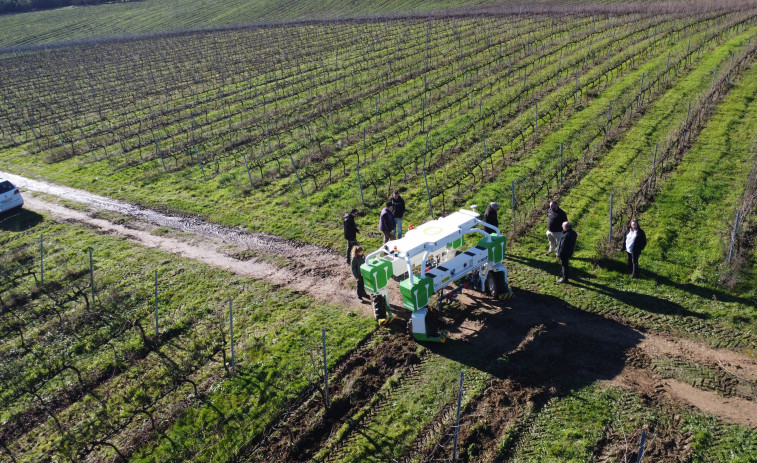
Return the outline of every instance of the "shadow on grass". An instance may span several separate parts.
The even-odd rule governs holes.
[[[21,232],[33,228],[44,220],[43,216],[35,212],[23,208],[16,210],[8,211],[0,214],[0,230],[12,232]]]
[[[596,282],[597,277],[583,270],[571,266],[571,285],[589,290],[615,299],[634,308],[647,312],[669,315],[675,315],[699,318],[707,318],[706,315],[690,311],[679,304],[662,298],[633,291],[622,290]],[[550,273],[557,274],[560,268],[559,262],[552,263],[537,259],[510,254],[508,257],[515,262]],[[613,270],[621,267],[624,271],[627,267],[617,262],[610,263],[608,269]],[[591,259],[576,258],[576,260],[594,263]],[[624,275],[618,278],[629,278]]]
[[[515,298],[507,302],[510,306],[504,306],[505,302],[495,302],[485,296],[472,296],[475,308],[468,314],[466,322],[473,328],[462,327],[463,340],[451,340],[449,344],[429,344],[430,348],[437,353],[466,365],[480,369],[500,378],[517,378],[519,382],[532,386],[541,386],[552,381],[564,383],[580,387],[601,379],[612,379],[625,367],[625,351],[638,345],[644,336],[638,331],[608,318],[576,309],[560,298],[524,290],[517,290]]]
[[[640,278],[644,280],[648,279],[653,280],[659,285],[672,287],[678,290],[692,294],[704,299],[712,300],[714,298],[720,301],[750,305],[756,305],[757,301],[741,297],[715,289],[697,285],[692,283],[680,283],[670,279],[670,278],[642,267],[640,270]],[[602,269],[627,274],[628,272],[627,264],[616,259],[608,258],[595,259],[583,258],[578,258],[577,260],[588,262]]]

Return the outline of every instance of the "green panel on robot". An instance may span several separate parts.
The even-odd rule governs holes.
[[[392,273],[392,264],[390,261],[383,259],[373,259],[361,265],[360,270],[364,279],[365,289],[375,293],[387,286],[388,281],[391,277]]]
[[[448,245],[450,247],[454,249],[457,249],[461,247],[464,243],[464,238],[462,235],[460,238],[454,241]]]
[[[421,278],[420,275],[414,275],[414,283],[410,283],[410,278],[403,280],[400,284],[400,288],[403,299],[403,306],[409,310],[416,311],[424,307],[428,304],[429,298],[434,294],[433,285],[433,280],[430,278]]]
[[[488,261],[495,263],[499,263],[504,259],[505,255],[506,237],[502,235],[491,234],[491,241],[487,241],[487,238],[482,238],[477,245],[488,249]]]

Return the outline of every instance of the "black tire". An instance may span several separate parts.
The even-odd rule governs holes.
[[[501,295],[504,295],[507,291],[507,286],[505,282],[504,272],[498,272],[492,271],[487,275],[486,284],[486,291],[489,296],[497,300]]]
[[[379,294],[374,294],[372,303],[373,307],[374,315],[377,320],[381,319],[385,319],[387,315],[385,299],[383,295]]]

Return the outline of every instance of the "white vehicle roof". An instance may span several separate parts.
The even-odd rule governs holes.
[[[401,239],[389,241],[383,246],[387,251],[392,252],[396,249],[400,257],[413,257],[427,250],[432,251],[438,250],[459,239],[468,231],[476,226],[480,222],[476,211],[461,209],[453,214],[427,222],[411,230],[407,231]]]

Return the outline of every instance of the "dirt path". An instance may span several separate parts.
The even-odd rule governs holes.
[[[0,172],[0,177],[5,177],[23,190],[48,194],[63,199],[87,205],[93,213],[84,212],[28,194],[24,194],[25,208],[50,215],[59,220],[71,221],[88,225],[103,232],[123,237],[147,247],[159,249],[270,283],[277,286],[284,286],[323,302],[342,305],[372,316],[368,306],[357,302],[352,284],[353,278],[342,257],[327,249],[312,245],[292,242],[283,238],[263,233],[251,233],[238,228],[224,227],[206,222],[194,217],[173,216],[114,200],[76,189]],[[95,216],[98,211],[116,212],[134,218],[124,226]],[[158,235],[151,232],[158,227],[167,227],[180,232],[181,239],[167,235]],[[232,257],[234,250],[241,252],[247,251],[254,257],[242,259]]]
[[[564,302],[552,297],[520,290],[510,306],[473,295],[462,296],[466,308],[463,313],[452,312],[456,328],[451,337],[467,343],[471,348],[492,351],[493,359],[506,352],[514,365],[550,365],[553,369],[570,371],[591,381],[596,380],[631,389],[678,406],[691,406],[731,422],[757,430],[757,359],[732,351],[712,348],[684,339],[637,331],[617,322],[566,306]],[[26,208],[66,221],[81,223],[151,248],[159,249],[306,294],[319,301],[341,305],[372,317],[370,306],[356,302],[351,273],[341,257],[330,250],[311,245],[293,242],[280,237],[210,224],[197,218],[171,216],[70,188],[0,172],[4,176],[26,191],[39,192],[88,205],[91,212],[83,212],[26,193]],[[643,367],[651,363],[651,359],[665,359],[693,364],[727,380],[728,388],[698,388]],[[124,226],[97,216],[99,211],[113,211],[133,218]],[[167,227],[178,232],[175,236],[152,233],[158,227]],[[539,370],[527,372],[535,385],[544,380]],[[243,260],[233,255],[251,255]],[[507,377],[513,371],[504,371],[502,377]]]

